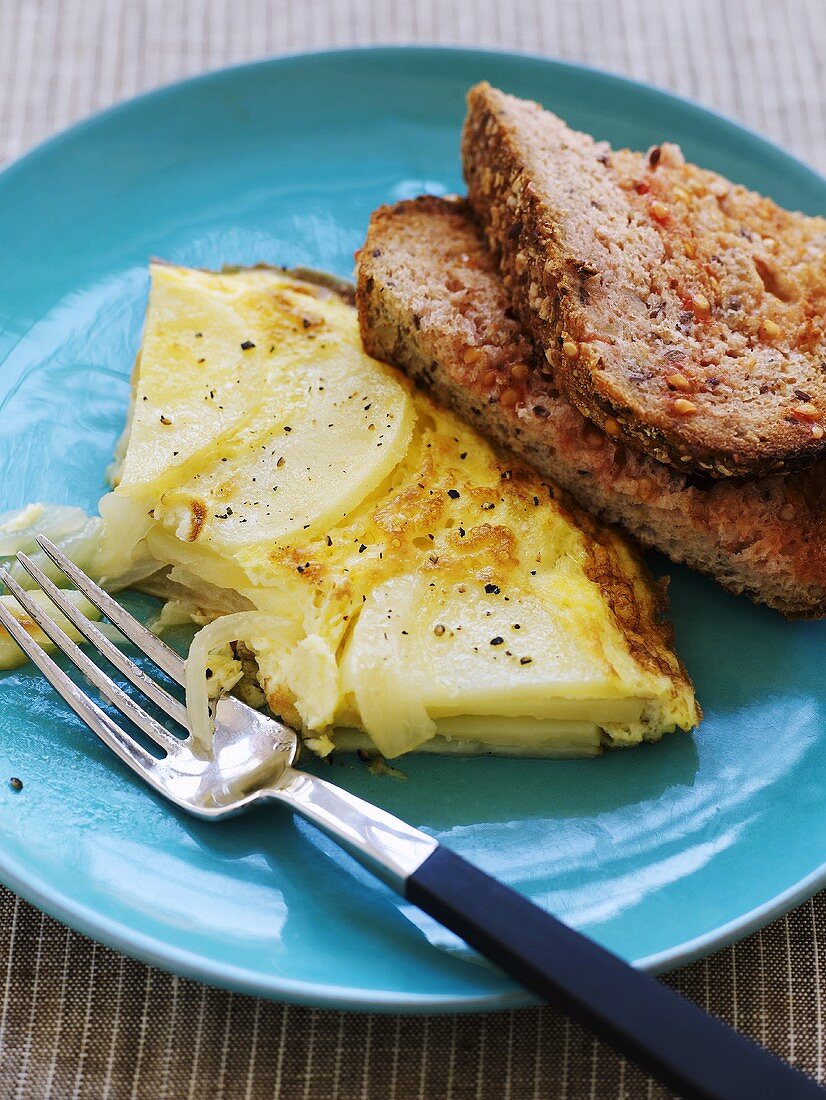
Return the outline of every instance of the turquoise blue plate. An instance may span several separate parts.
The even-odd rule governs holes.
[[[665,138],[680,141],[688,157],[812,214],[826,208],[826,182],[784,153],[730,122],[656,90],[582,68],[523,56],[438,49],[375,49],[284,58],[213,74],[150,94],[99,116],[44,144],[0,175],[0,510],[40,498],[94,508],[126,407],[129,370],[138,345],[151,255],[189,265],[266,262],[319,267],[348,275],[374,206],[418,193],[461,191],[458,138],[467,87],[481,78],[547,104],[576,127],[639,149]],[[370,775],[356,758],[339,760],[323,774],[423,828],[629,960],[652,970],[673,967],[745,934],[824,885],[826,822],[825,624],[790,623],[675,567],[671,592],[678,643],[706,713],[699,732],[588,762],[413,758],[403,760],[404,781]],[[525,1004],[531,998],[300,822],[274,807],[219,826],[194,822],[156,798],[116,761],[28,669],[5,675],[0,686],[0,879],[64,922],[142,959],[207,981],[286,1000],[337,1007],[464,1010]],[[25,782],[19,793],[4,781],[14,774]]]

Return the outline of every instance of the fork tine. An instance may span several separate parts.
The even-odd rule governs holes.
[[[132,769],[161,792],[165,790],[156,774],[159,761],[138,743],[119,728],[106,713],[91,700],[63,671],[29,634],[5,605],[0,600],[0,623],[17,643],[26,655],[40,670],[46,679],[93,732]]]
[[[166,730],[99,668],[58,625],[4,569],[0,569],[0,579],[30,617],[55,645],[59,647],[100,692],[160,747],[172,752],[181,747],[181,741]]]
[[[185,686],[184,660],[168,646],[129,613],[81,570],[47,537],[38,534],[37,542],[47,555],[88,599],[131,641],[140,649],[159,667],[180,684]]]
[[[21,565],[86,640],[91,644],[134,685],[138,688],[180,725],[188,730],[188,724],[186,708],[140,668],[103,634],[95,624],[85,616],[26,554],[19,552],[17,557]]]

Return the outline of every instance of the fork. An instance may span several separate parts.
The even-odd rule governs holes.
[[[171,733],[112,679],[3,568],[0,579],[28,615],[105,699],[162,751],[156,756],[78,687],[0,601],[0,623],[74,711],[120,759],[157,792],[180,809],[203,819],[218,821],[269,801],[281,802],[323,830],[391,887],[442,923],[540,997],[556,1005],[687,1098],[702,1100],[791,1100],[826,1096],[826,1090],[660,983],[568,926],[418,829],[321,778],[296,769],[300,740],[293,729],[226,694],[218,699],[214,713],[214,743],[209,754],[198,749],[188,732],[186,707],[144,671],[87,618],[25,553],[16,556],[31,578],[96,651],[180,727],[181,737]],[[56,545],[42,535],[37,540],[45,554],[110,622],[172,680],[185,687],[185,661],[78,568]]]

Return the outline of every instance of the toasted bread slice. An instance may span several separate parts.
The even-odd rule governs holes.
[[[463,160],[470,201],[498,257],[510,299],[550,362],[561,390],[582,413],[612,435],[626,440],[662,462],[709,477],[763,474],[806,467],[826,451],[826,219],[787,212],[769,200],[684,161],[677,146],[663,144],[645,154],[617,151],[567,127],[560,119],[540,107],[481,84],[471,90],[463,138]]]
[[[789,617],[816,618],[826,615],[826,461],[804,472],[751,480],[708,480],[688,476],[607,436],[559,394],[550,368],[533,359],[533,349],[513,315],[497,269],[464,201],[426,197],[379,209],[373,216],[359,262],[357,299],[363,340],[369,353],[397,365],[493,439],[509,447],[570,492],[583,506],[626,528],[643,543],[715,578],[727,589],[773,607]]]

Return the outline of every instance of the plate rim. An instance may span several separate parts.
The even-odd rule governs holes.
[[[293,1004],[346,1011],[372,1011],[380,1013],[433,1014],[500,1011],[539,1005],[545,1002],[515,985],[511,990],[487,994],[449,994],[441,995],[375,991],[286,978],[262,978],[256,971],[224,962],[218,964],[193,951],[171,946],[164,940],[138,931],[88,905],[70,899],[37,876],[25,873],[20,862],[0,851],[0,882],[13,892],[63,924],[105,946],[157,968],[216,987]],[[739,941],[814,896],[826,883],[826,864],[770,900],[705,935],[631,963],[636,968],[654,975],[677,969]]]
[[[133,928],[54,888],[41,876],[29,872],[22,861],[0,848],[0,881],[19,896],[74,930],[144,963],[214,986],[291,1003],[344,1011],[402,1012],[406,1014],[472,1012],[510,1009],[543,1003],[515,984],[512,989],[488,994],[419,994],[400,991],[369,990],[282,977],[263,976],[249,969],[203,957]],[[693,99],[610,70],[526,51],[467,46],[409,43],[289,51],[210,70],[158,86],[99,110],[46,138],[0,169],[0,189],[19,173],[37,167],[38,160],[100,124],[166,96],[239,73],[332,57],[356,63],[363,57],[389,58],[412,54],[424,59],[454,57],[528,62],[560,72],[576,73],[606,84],[644,92],[708,124],[720,126],[748,140],[756,156],[763,150],[783,159],[800,180],[826,189],[826,179],[814,168],[748,126]],[[632,965],[654,974],[674,969],[734,943],[807,900],[826,886],[826,859],[822,865],[780,893],[708,933],[637,960]]]

